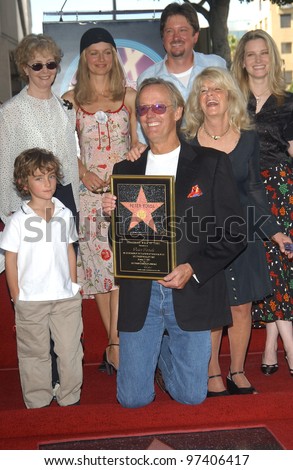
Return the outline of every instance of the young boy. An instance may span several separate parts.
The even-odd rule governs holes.
[[[52,197],[56,189],[57,182],[62,176],[60,164],[57,158],[50,152],[36,147],[23,152],[16,158],[14,166],[14,182],[17,189],[23,197],[29,196],[28,202],[23,202],[22,206],[11,217],[4,229],[1,246],[5,251],[5,266],[8,285],[15,310],[15,315],[18,359],[23,398],[27,408],[38,408],[50,405],[53,398],[50,345],[50,333],[54,342],[60,381],[60,386],[56,393],[56,400],[61,407],[79,403],[81,387],[83,378],[82,365],[83,352],[81,342],[82,327],[81,306],[81,297],[76,280],[76,258],[73,245],[77,238],[73,214],[56,198]]]

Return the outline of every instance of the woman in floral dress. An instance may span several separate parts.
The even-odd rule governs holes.
[[[102,28],[92,28],[84,33],[80,42],[80,58],[77,73],[77,80],[75,88],[66,93],[63,97],[73,103],[77,114],[77,129],[80,147],[80,215],[78,269],[78,281],[81,285],[84,298],[95,298],[104,325],[108,336],[109,344],[104,355],[104,360],[109,373],[118,368],[119,362],[119,343],[117,327],[119,289],[114,280],[113,271],[112,252],[108,242],[109,219],[103,216],[101,207],[102,193],[108,189],[110,176],[114,164],[124,159],[131,145],[137,144],[135,103],[136,91],[126,86],[124,73],[118,58],[116,45],[110,33]]]
[[[261,172],[270,208],[281,230],[293,239],[293,209],[292,186],[293,177],[292,170],[293,142],[286,132],[286,124],[293,119],[293,94],[285,91],[282,62],[275,42],[269,34],[262,30],[248,31],[239,41],[233,60],[232,70],[241,88],[248,100],[248,110],[255,124],[260,141],[260,160]],[[293,377],[293,331],[292,322],[293,318],[292,279],[293,270],[292,255],[286,256],[280,252],[274,243],[268,240],[265,244],[268,265],[273,286],[273,295],[254,305],[253,314],[254,321],[262,321],[266,323],[266,342],[262,360],[261,369],[264,374],[269,375],[278,371],[277,351],[279,334],[283,342],[290,373]]]

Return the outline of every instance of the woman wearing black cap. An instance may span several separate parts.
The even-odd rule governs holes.
[[[118,288],[114,283],[112,261],[112,253],[108,243],[108,232],[109,220],[103,216],[101,206],[102,194],[107,188],[114,163],[124,159],[131,145],[137,144],[135,102],[136,90],[126,87],[125,75],[118,58],[116,44],[111,34],[103,28],[92,28],[84,33],[80,42],[80,58],[77,71],[75,88],[66,93],[63,98],[73,103],[77,114],[77,129],[81,153],[79,167],[81,183],[80,188],[80,213],[78,271],[78,281],[81,286],[84,298],[94,297],[107,332],[109,344],[103,356],[108,373],[119,367],[119,343],[117,329],[118,305]]]

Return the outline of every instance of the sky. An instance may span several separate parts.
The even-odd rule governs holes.
[[[50,0],[31,0],[32,18],[33,23],[32,28],[33,33],[42,33],[43,12],[52,12],[59,13],[63,6],[63,11],[71,12],[96,11],[99,9],[99,5],[103,4],[102,10],[112,10],[113,4],[113,0]],[[239,30],[249,29],[250,21],[253,21],[253,10],[255,7],[256,0],[249,4],[245,2],[241,3],[237,0],[230,0],[230,8],[228,25],[230,29]],[[173,0],[116,0],[116,6],[117,10],[134,9],[162,9]],[[45,21],[56,21],[55,17],[46,15]],[[208,26],[204,20],[200,27]],[[64,21],[67,21],[65,16]]]

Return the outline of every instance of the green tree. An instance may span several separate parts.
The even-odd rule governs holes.
[[[231,60],[233,61],[235,51],[237,46],[238,40],[236,36],[232,34],[229,34],[228,36],[228,40],[231,56]]]

